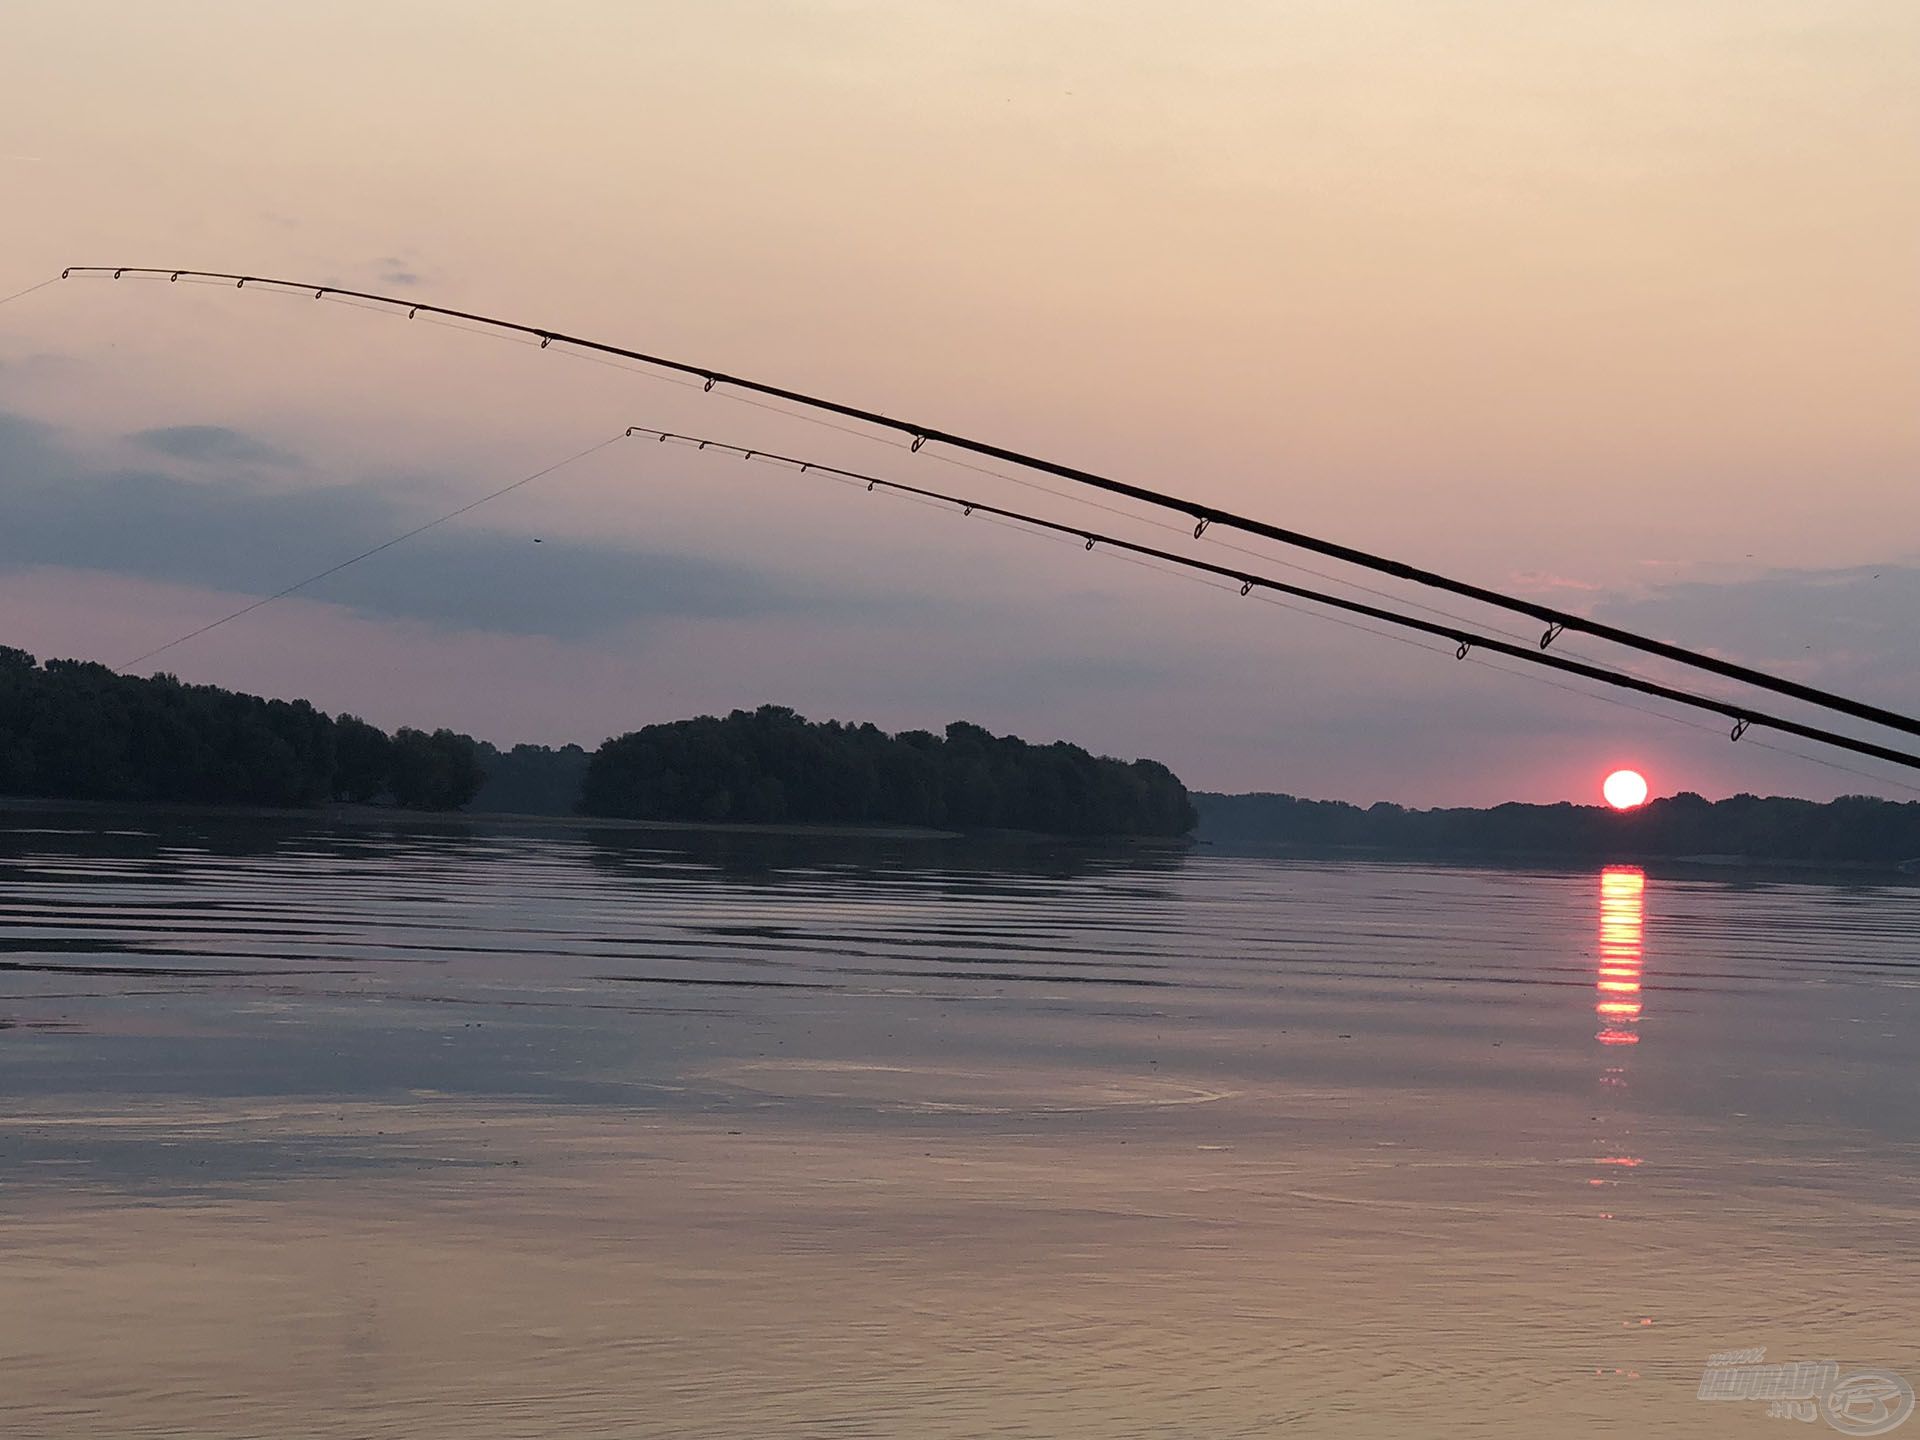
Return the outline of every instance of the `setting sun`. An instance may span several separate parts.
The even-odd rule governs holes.
[[[1602,791],[1607,804],[1618,810],[1633,809],[1646,801],[1649,791],[1648,782],[1639,772],[1629,769],[1620,769],[1609,774],[1603,782]]]

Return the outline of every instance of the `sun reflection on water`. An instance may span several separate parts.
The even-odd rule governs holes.
[[[1599,953],[1596,1011],[1601,1026],[1595,1038],[1606,1045],[1630,1045],[1639,1043],[1638,1022],[1641,1014],[1645,873],[1636,866],[1609,866],[1601,873]]]
[[[1640,867],[1608,866],[1600,874],[1599,925],[1595,1010],[1600,1026],[1594,1038],[1605,1047],[1631,1047],[1639,1042],[1638,1026],[1642,1009],[1641,986],[1646,877]],[[1585,1183],[1590,1187],[1610,1190],[1644,1162],[1631,1140],[1632,1129],[1611,1105],[1604,1128],[1595,1135],[1594,1170]],[[1626,1051],[1614,1050],[1600,1077],[1601,1086],[1619,1100],[1627,1087]],[[1609,1201],[1610,1208],[1600,1213],[1603,1220],[1616,1218],[1618,1201]]]

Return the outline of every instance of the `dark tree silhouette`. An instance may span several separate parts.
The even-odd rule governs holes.
[[[42,665],[24,651],[0,647],[0,793],[54,798],[307,806],[338,798],[365,801],[386,797],[419,808],[456,808],[470,799],[480,783],[476,742],[447,730],[428,735],[403,730],[404,746],[354,716],[331,718],[305,701],[272,700],[179,681],[174,676],[129,677],[95,663],[53,659]]]
[[[39,661],[23,651],[0,647],[0,794],[109,801],[308,806],[334,801],[392,804],[419,810],[459,809],[475,803],[497,811],[747,823],[878,823],[1088,835],[1180,835],[1196,818],[1185,789],[1169,769],[1152,761],[1120,762],[1065,743],[1034,745],[960,721],[940,735],[918,730],[890,736],[870,724],[814,723],[779,705],[654,726],[607,741],[591,758],[581,747],[516,746],[507,753],[450,730],[400,729],[391,736],[352,714],[332,718],[303,701],[270,700],[161,676],[125,677],[102,665],[68,660]]]
[[[458,809],[472,800],[483,779],[477,743],[470,737],[442,728],[430,733],[403,727],[392,736],[388,786],[397,805],[422,810]]]
[[[333,792],[336,799],[365,803],[375,799],[388,789],[388,778],[392,755],[392,742],[384,732],[355,716],[343,713],[335,722],[336,765]]]
[[[1032,745],[961,721],[948,726],[944,738],[919,730],[891,737],[870,724],[812,723],[785,707],[770,706],[653,726],[606,741],[587,766],[581,804],[586,813],[640,819],[744,823],[881,823],[969,829],[1015,829],[1074,835],[1179,835],[1191,828],[1195,818],[1185,790],[1170,770],[1152,761],[1124,763],[1063,743]]]

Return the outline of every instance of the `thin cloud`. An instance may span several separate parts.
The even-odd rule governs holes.
[[[1580,593],[1598,593],[1607,587],[1590,581],[1538,571],[1514,572],[1510,577],[1510,584],[1523,589],[1569,591]]]
[[[1920,635],[1911,618],[1920,608],[1920,565],[1888,562],[1858,566],[1769,570],[1756,576],[1721,581],[1703,580],[1659,585],[1636,597],[1617,597],[1599,608],[1603,618],[1754,663],[1767,664],[1899,702],[1903,690],[1910,705],[1919,696],[1911,677],[1920,674]]]
[[[416,286],[423,283],[426,277],[414,264],[401,257],[389,256],[377,261],[378,277],[382,283],[403,288]]]
[[[337,485],[270,494],[228,479],[195,483],[155,469],[90,470],[66,452],[49,429],[0,415],[0,571],[56,566],[254,595],[272,593],[404,531],[425,518],[369,485]],[[429,621],[444,628],[574,639],[657,618],[733,618],[791,611],[817,614],[857,610],[878,601],[713,557],[449,525],[320,582],[302,594],[370,617]],[[223,427],[191,426],[142,433],[148,445],[170,455],[225,456],[267,448]],[[888,596],[886,606],[897,612],[902,600]]]
[[[287,452],[258,438],[227,427],[203,424],[151,428],[130,433],[126,439],[138,448],[171,458],[197,464],[260,465],[286,466],[294,463],[294,457]]]

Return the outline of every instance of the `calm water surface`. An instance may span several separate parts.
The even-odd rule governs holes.
[[[1615,869],[1532,873],[1415,866],[569,830],[327,828],[10,812],[0,835],[0,1435],[17,1436],[746,1436],[1733,1435],[1782,1433],[1761,1404],[1695,1398],[1709,1353],[1765,1345],[1768,1358],[1890,1367],[1918,1380],[1920,893],[1905,887]]]

